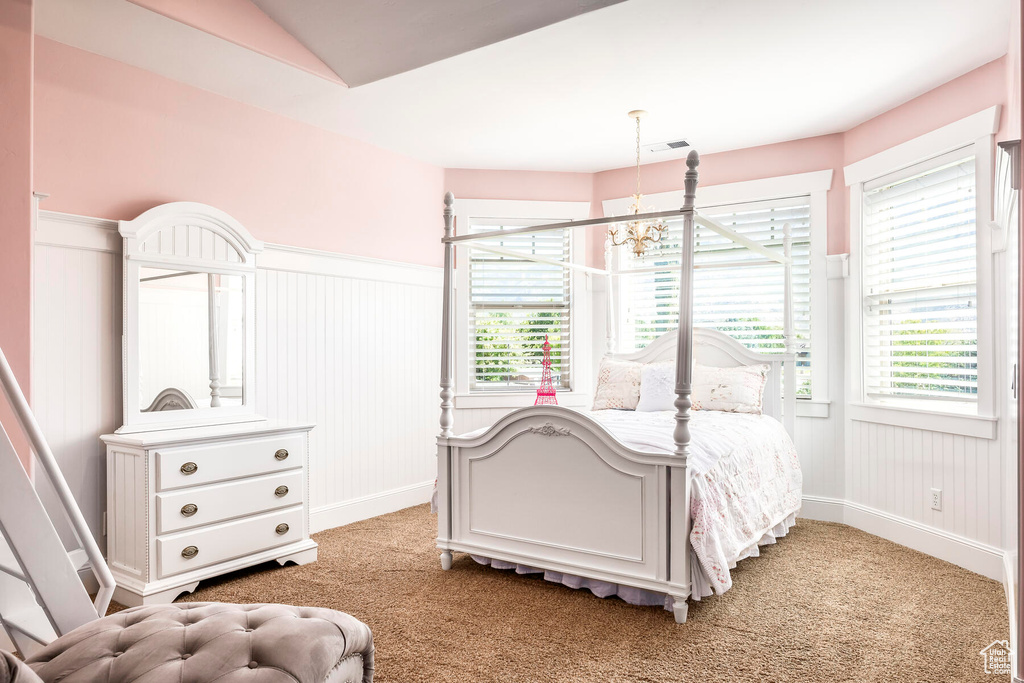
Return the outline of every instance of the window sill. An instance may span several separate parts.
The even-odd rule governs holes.
[[[926,409],[919,406],[915,407],[882,403],[850,403],[847,409],[847,415],[854,421],[875,423],[985,439],[996,439],[998,418],[993,416],[983,416]]]
[[[454,401],[456,409],[516,408],[532,406],[536,398],[536,392],[508,391],[510,392],[482,392],[456,395]],[[573,391],[556,393],[559,405],[575,408],[589,408],[591,404],[591,397],[588,393]]]

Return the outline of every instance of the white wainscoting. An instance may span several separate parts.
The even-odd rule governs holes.
[[[311,525],[313,532],[428,501],[434,479],[438,412],[440,269],[271,245],[259,257],[257,284],[257,407],[266,417],[315,422],[310,449]],[[121,241],[114,222],[40,211],[34,254],[33,407],[83,513],[101,543],[105,502],[105,456],[98,437],[121,426]]]
[[[892,424],[869,411],[847,411],[841,399],[831,404],[835,439],[835,456],[829,470],[810,471],[820,463],[823,454],[809,460],[799,437],[798,444],[805,475],[805,497],[802,517],[845,523],[964,567],[999,581],[1003,581],[1005,552],[1014,543],[1006,528],[1016,504],[1014,495],[1004,482],[1015,473],[1008,470],[1001,424],[994,440]],[[832,358],[837,359],[830,371],[830,389],[837,400],[844,395],[845,378],[838,359],[843,358],[844,325],[843,314],[847,279],[830,279],[830,336],[834,342]],[[942,489],[942,511],[931,510],[930,489]],[[935,429],[942,429],[943,421],[935,420]]]
[[[848,482],[848,501],[978,542],[998,547],[1002,545],[1003,481],[1001,449],[998,441],[902,427],[850,420],[851,457],[853,461]],[[942,489],[942,512],[930,509],[930,488]]]
[[[311,444],[312,526],[315,531],[428,501],[434,477],[438,409],[440,270],[269,245],[258,261],[258,409],[268,416],[316,422]],[[828,417],[798,416],[796,440],[804,474],[804,516],[844,522],[1001,580],[1003,553],[1013,535],[1007,517],[1016,504],[1006,478],[1013,476],[999,441],[851,420],[843,409],[843,279],[829,279],[830,404],[814,408]],[[103,451],[97,436],[120,426],[121,241],[112,222],[41,212],[34,257],[33,406],[91,528],[100,537],[105,496]],[[457,409],[455,431],[464,432],[487,426],[512,409],[507,407]],[[600,286],[593,288],[595,334],[604,329]],[[943,513],[929,510],[928,489],[943,489]],[[604,335],[593,343],[596,361]]]
[[[107,249],[111,240],[65,244],[45,226],[40,226],[34,250],[33,291],[32,405],[36,416],[84,516],[102,548],[103,516],[106,505],[105,449],[98,436],[118,428],[122,423],[121,394],[121,255]],[[62,223],[63,230],[91,235],[105,229],[103,222],[80,221]],[[36,484],[49,511],[59,510],[46,478],[39,476]],[[62,515],[52,514],[55,523],[68,547],[78,547]]]
[[[324,256],[308,255],[303,272],[275,269],[286,264],[269,255],[261,256],[257,282],[257,350],[258,412],[269,417],[314,422],[317,426],[311,434],[310,467],[311,525],[314,531],[337,526],[429,500],[436,473],[436,440],[439,405],[438,390],[441,286],[439,270],[378,263],[358,277],[342,276]]]
[[[844,292],[841,280],[827,279],[827,339],[813,341],[814,347],[828,346],[830,362],[823,368],[820,362],[812,371],[827,373],[828,403],[798,402],[795,442],[800,459],[803,476],[803,490],[805,495],[836,497],[842,497],[844,486],[844,443],[843,422],[844,418],[843,391],[843,330]],[[818,417],[809,416],[816,410]]]

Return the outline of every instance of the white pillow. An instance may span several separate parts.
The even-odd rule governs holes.
[[[593,410],[617,409],[634,410],[638,403],[640,397],[641,377],[641,364],[637,362],[613,360],[604,357],[600,362],[594,401]]]
[[[670,411],[675,410],[674,403],[676,397],[675,392],[675,362],[646,363],[641,370],[640,396],[636,409],[639,412]]]
[[[762,414],[763,392],[770,366],[766,364],[725,368],[695,364],[691,397],[694,409],[757,414]]]

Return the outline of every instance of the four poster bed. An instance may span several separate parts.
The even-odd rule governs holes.
[[[668,410],[645,412],[621,410],[579,411],[556,406],[536,406],[515,410],[485,429],[461,436],[453,435],[453,259],[455,247],[499,234],[495,231],[454,236],[452,193],[446,195],[440,427],[437,489],[438,539],[443,569],[451,569],[453,551],[470,553],[477,561],[525,573],[542,571],[547,579],[606,595],[615,594],[635,604],[664,604],[681,624],[687,617],[687,601],[729,589],[729,568],[788,531],[800,506],[800,471],[791,437],[795,411],[795,351],[791,307],[792,257],[788,226],[782,256],[694,213],[699,158],[694,150],[688,155],[683,208],[672,211],[505,230],[502,234],[600,226],[641,219],[680,217],[683,224],[679,327],[634,354],[608,354],[607,360],[645,364],[674,363],[674,402],[669,388]],[[784,354],[759,355],[718,331],[692,328],[692,303],[695,220],[785,268]],[[691,414],[694,359],[702,371],[728,369],[752,370],[764,378],[758,415],[698,410]],[[608,279],[628,274],[607,270]]]

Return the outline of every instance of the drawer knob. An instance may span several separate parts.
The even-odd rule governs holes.
[[[193,462],[185,462],[180,468],[181,473],[185,475],[190,475],[195,473],[198,469],[198,465]]]
[[[282,497],[288,494],[289,488],[285,485],[280,485],[275,490],[275,495],[278,497]]]
[[[280,461],[287,459],[289,455],[288,449],[280,449],[275,452],[275,458]]]
[[[186,559],[190,559],[194,557],[198,554],[199,550],[196,546],[188,546],[181,551],[182,557]]]
[[[283,535],[289,531],[289,525],[286,523],[282,523],[276,526],[276,534]]]
[[[186,517],[190,517],[196,514],[198,510],[197,505],[193,504],[187,504],[182,507],[180,511],[182,516]]]

